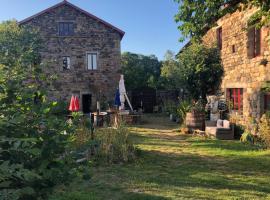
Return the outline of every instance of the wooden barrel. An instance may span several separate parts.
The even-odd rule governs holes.
[[[186,116],[186,125],[189,130],[189,131],[193,131],[197,129],[204,131],[205,127],[205,115],[204,113],[196,112],[192,113],[194,112],[190,113],[187,113]]]

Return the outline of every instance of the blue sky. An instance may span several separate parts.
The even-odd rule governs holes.
[[[126,34],[122,41],[122,52],[127,51],[148,55],[153,54],[157,56],[160,60],[163,59],[164,55],[167,50],[171,50],[175,52],[179,51],[183,45],[178,40],[180,37],[180,33],[177,29],[177,25],[174,21],[174,16],[177,12],[178,5],[172,0],[68,0],[72,3],[112,24],[126,32]],[[11,19],[21,20],[28,17],[53,5],[62,1],[63,0],[1,0],[0,15],[0,21]]]

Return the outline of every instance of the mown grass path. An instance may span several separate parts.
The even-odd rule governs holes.
[[[69,189],[69,194],[66,199],[120,199],[133,200],[147,199],[151,200],[160,199],[250,199],[270,199],[270,151],[256,150],[255,148],[241,144],[237,141],[222,141],[199,138],[193,138],[190,136],[182,135],[175,131],[177,124],[169,122],[167,118],[156,116],[144,116],[146,124],[130,128],[133,133],[134,142],[141,150],[141,154],[136,162],[128,164],[108,166],[100,166],[93,169],[93,176],[90,181],[82,181],[74,183]]]

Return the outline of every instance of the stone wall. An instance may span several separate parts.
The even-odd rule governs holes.
[[[49,92],[51,98],[69,101],[72,94],[76,94],[81,98],[83,94],[92,94],[92,108],[95,108],[97,96],[104,96],[108,101],[112,101],[120,76],[120,66],[121,52],[120,48],[121,36],[117,31],[92,18],[68,5],[62,5],[46,12],[39,16],[32,19],[23,25],[26,26],[30,26],[38,29],[44,41],[44,47],[41,52],[43,68],[48,76],[57,75],[56,79],[53,83],[55,89]],[[75,33],[71,36],[59,36],[58,31],[58,22],[73,22],[75,26]],[[87,70],[87,60],[86,56],[87,52],[94,52],[98,54],[97,63],[98,65],[97,70]],[[63,70],[63,59],[62,61],[63,56],[70,56],[71,60],[71,70]]]
[[[261,33],[261,55],[254,58],[250,58],[249,53],[251,47],[248,39],[247,22],[249,18],[257,9],[252,8],[244,11],[237,11],[231,14],[228,14],[222,18],[217,22],[218,26],[213,28],[204,36],[203,40],[206,45],[213,45],[213,41],[217,41],[217,28],[222,27],[222,44],[221,57],[225,72],[222,84],[222,88],[225,92],[227,88],[243,88],[243,113],[239,118],[243,124],[248,123],[248,119],[251,117],[259,118],[263,111],[263,97],[260,91],[262,84],[266,81],[270,81],[270,63],[265,66],[261,64],[262,59],[266,59],[270,62],[269,48],[268,40],[269,40],[269,27],[263,27]],[[234,47],[235,52],[232,51]]]

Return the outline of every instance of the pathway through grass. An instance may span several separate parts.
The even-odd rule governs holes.
[[[155,199],[261,199],[270,199],[270,151],[257,150],[251,147],[242,144],[237,141],[221,141],[198,138],[182,135],[175,131],[177,127],[174,123],[170,123],[167,118],[161,117],[145,116],[147,123],[136,127],[132,127],[134,141],[141,150],[141,154],[138,160],[134,163],[129,164],[98,167],[94,168],[93,175],[90,181],[79,181],[72,184],[68,189],[64,188],[58,199],[88,200],[93,199],[122,199],[126,200]]]

